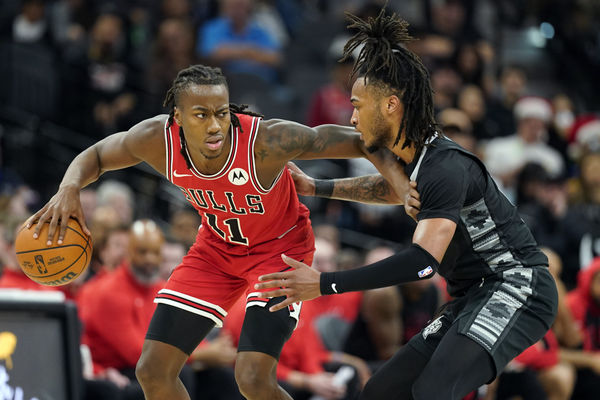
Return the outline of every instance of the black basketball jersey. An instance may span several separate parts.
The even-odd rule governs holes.
[[[421,210],[416,218],[420,220],[431,218],[448,218],[457,224],[456,231],[439,268],[439,273],[446,279],[448,291],[452,296],[460,296],[470,287],[481,282],[484,277],[497,274],[512,268],[547,265],[547,258],[539,249],[530,231],[518,214],[516,208],[500,191],[483,164],[478,158],[447,138],[435,137],[404,170],[411,179],[416,181],[421,201]]]

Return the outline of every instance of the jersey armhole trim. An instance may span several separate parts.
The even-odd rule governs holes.
[[[165,136],[165,146],[166,150],[165,164],[166,162],[165,169],[165,175],[168,180],[172,182],[172,163],[173,159],[172,150],[173,146],[172,145],[172,136],[171,127],[169,124],[169,118],[167,118],[165,122],[164,132]]]
[[[254,117],[252,123],[252,127],[250,135],[248,152],[250,179],[254,187],[259,193],[264,194],[268,194],[276,184],[277,184],[284,172],[286,167],[282,168],[282,169],[269,188],[265,188],[261,185],[257,175],[256,166],[256,161],[254,155],[255,140],[257,139],[260,123],[260,118]]]

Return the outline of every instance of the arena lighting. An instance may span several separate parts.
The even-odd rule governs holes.
[[[536,27],[532,27],[527,30],[527,40],[529,44],[533,46],[538,48],[542,48],[545,47],[547,39],[542,32],[540,28]]]
[[[543,36],[547,39],[551,39],[553,38],[555,34],[555,30],[552,24],[551,24],[547,22],[542,22],[540,25],[540,31]]]

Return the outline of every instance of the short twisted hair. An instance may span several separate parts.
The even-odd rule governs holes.
[[[192,85],[224,85],[228,87],[226,79],[220,68],[216,68],[199,64],[180,70],[171,87],[167,92],[163,104],[163,106],[169,109],[168,125],[172,126],[174,117],[174,111],[179,95],[186,90]],[[245,114],[260,117],[263,115],[246,110],[247,105],[240,105],[229,103],[232,124],[241,130],[241,125],[238,118],[235,114]],[[188,168],[191,168],[191,162],[188,157],[186,149],[187,145],[182,127],[180,127],[179,133],[182,146],[181,153],[185,160]]]

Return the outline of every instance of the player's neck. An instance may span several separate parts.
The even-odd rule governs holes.
[[[401,160],[406,164],[410,164],[415,156],[416,150],[412,143],[408,146],[403,148],[403,144],[406,139],[403,133],[401,137],[395,146],[391,149],[394,154]]]

